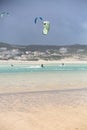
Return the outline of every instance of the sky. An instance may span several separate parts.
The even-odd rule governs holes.
[[[36,44],[47,45],[56,45],[75,44],[87,44],[87,0],[0,0],[0,13],[4,11],[7,12],[9,12],[9,15],[6,15],[2,18],[0,18],[0,42],[10,43],[11,44],[32,45]],[[50,29],[48,34],[47,35],[43,35],[42,32],[43,28],[42,23],[39,19],[35,25],[34,21],[36,17],[42,17],[44,21],[45,20],[46,20],[50,22]]]

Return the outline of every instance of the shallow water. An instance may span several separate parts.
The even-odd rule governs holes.
[[[67,88],[73,89],[71,88],[83,88],[87,86],[87,64],[66,64],[63,66],[59,64],[56,64],[52,65],[45,65],[42,69],[40,65],[14,65],[13,67],[10,65],[0,65],[0,92],[5,91],[14,91],[14,88],[17,91],[28,91],[48,90],[50,89],[51,90]]]
[[[87,71],[87,64],[67,64],[63,65],[59,64],[55,64],[51,65],[45,65],[42,67],[39,65],[0,65],[0,73],[18,73],[22,72],[20,73],[25,72],[29,72],[27,73],[32,72],[51,72],[55,71],[53,72],[62,71]]]

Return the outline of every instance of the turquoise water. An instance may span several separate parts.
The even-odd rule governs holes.
[[[19,72],[23,73],[21,72],[25,73],[38,72],[60,72],[58,71],[63,72],[72,71],[70,72],[75,71],[87,71],[87,64],[67,64],[63,65],[59,64],[55,64],[51,65],[44,65],[43,69],[40,65],[13,65],[15,66],[7,65],[0,65],[0,73],[21,73]]]
[[[7,91],[12,91],[17,89],[21,91],[22,91],[21,88],[23,88],[23,90],[30,90],[35,88],[36,91],[36,89],[38,90],[55,89],[59,89],[68,88],[86,87],[87,85],[87,64],[66,64],[62,66],[61,64],[58,64],[44,65],[43,69],[40,65],[18,64],[14,64],[14,66],[12,66],[9,64],[2,64],[4,65],[0,65],[0,87],[4,90],[0,89],[0,92]]]

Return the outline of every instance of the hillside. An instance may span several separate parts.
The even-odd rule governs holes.
[[[52,45],[14,45],[0,42],[0,59],[4,60],[3,59],[9,60],[7,59],[14,59],[29,60],[37,60],[41,59],[48,60],[58,60],[60,59],[72,57],[78,59],[86,60],[87,58],[87,45],[82,45],[78,44],[72,45],[64,45],[60,46]]]

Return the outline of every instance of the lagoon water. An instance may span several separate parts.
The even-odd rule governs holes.
[[[10,92],[17,91],[27,91],[50,90],[56,90],[68,88],[70,89],[75,88],[85,88],[87,85],[87,64],[67,64],[63,65],[59,64],[50,64],[44,65],[44,67],[39,66],[41,65],[33,65],[25,64],[20,65],[16,64],[12,66],[9,64],[3,64],[5,65],[0,65],[0,92],[8,92],[10,89]]]
[[[25,73],[29,72],[27,73],[34,72],[59,72],[62,71],[60,72],[71,71],[69,72],[76,71],[87,71],[87,64],[67,64],[63,65],[59,64],[54,64],[52,65],[46,65],[42,67],[39,65],[0,65],[0,73]]]

